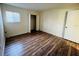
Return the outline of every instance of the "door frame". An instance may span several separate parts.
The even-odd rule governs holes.
[[[0,10],[1,15],[1,19],[2,25],[1,23],[2,27],[2,32],[1,36],[2,34],[1,39],[1,47],[2,53],[1,51],[1,56],[4,56],[5,46],[5,37],[4,28],[4,24],[3,19],[4,21],[3,12],[3,5],[1,4],[0,8],[1,12]]]
[[[38,14],[30,13],[29,14],[29,31],[27,32],[31,33],[31,15],[36,15],[36,31],[39,31],[39,21],[40,23],[39,19],[39,15]]]
[[[68,13],[68,11],[66,11],[64,20],[64,24],[63,29],[62,36],[64,39],[65,31],[66,25]]]

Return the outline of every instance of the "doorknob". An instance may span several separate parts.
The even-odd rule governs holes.
[[[6,30],[5,33],[7,33]]]
[[[64,27],[67,28],[67,26]]]

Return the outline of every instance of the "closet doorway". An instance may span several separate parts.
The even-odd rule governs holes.
[[[28,30],[29,28],[29,33],[36,31],[39,31],[39,15],[37,14],[29,14],[29,26]]]
[[[31,32],[37,31],[36,30],[36,15],[31,15]]]

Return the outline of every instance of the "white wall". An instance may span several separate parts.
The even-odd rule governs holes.
[[[63,31],[65,18],[66,11],[77,10],[79,10],[79,8],[78,8],[72,7],[74,8],[70,8],[64,9],[66,8],[56,9],[51,9],[44,11],[43,10],[40,14],[40,30],[43,31],[53,34],[57,36],[62,37],[63,35]]]
[[[5,4],[3,4],[3,12],[4,20],[5,30],[7,33],[6,32],[6,37],[9,37],[17,35],[22,34],[29,32],[29,13],[36,13],[37,15],[37,12],[33,11],[28,11],[28,10],[16,7],[7,5]],[[10,23],[6,22],[6,18],[5,11],[11,11],[20,13],[21,19],[20,17],[21,22],[19,23]]]
[[[41,12],[40,15],[41,17],[40,22],[41,26],[40,24],[40,30],[53,34],[57,36],[63,37],[62,36],[63,27],[64,23],[65,13],[66,11],[59,9],[51,9],[53,10],[49,10]]]

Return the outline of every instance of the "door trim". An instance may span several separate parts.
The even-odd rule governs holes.
[[[39,19],[39,15],[37,14],[29,13],[29,31],[27,32],[31,33],[31,15],[36,15],[36,30],[39,31],[39,21],[40,23]]]
[[[5,37],[4,28],[3,17],[4,19],[3,14],[3,5],[1,4],[0,8],[1,12],[0,10],[1,14],[1,18],[2,26],[2,32],[1,36],[2,34],[1,39],[1,56],[4,56],[5,46]]]
[[[65,31],[66,25],[68,13],[68,11],[66,11],[64,20],[64,24],[63,29],[62,36],[64,39]]]

